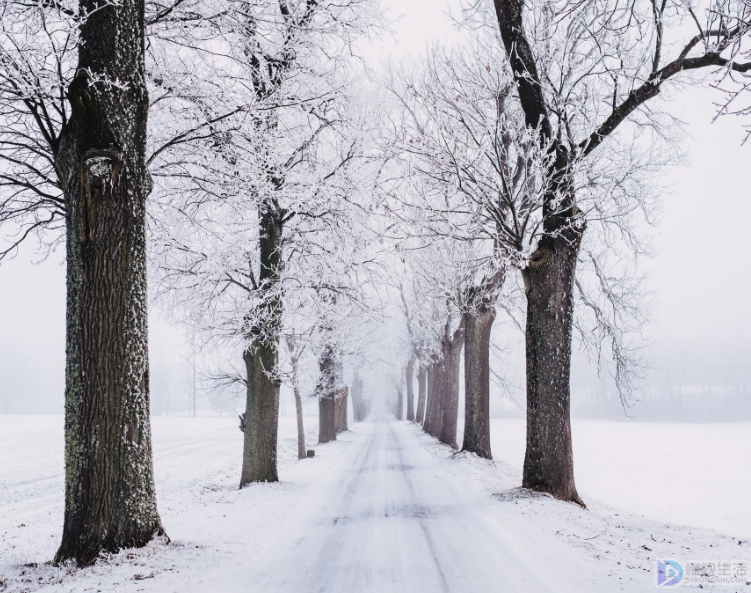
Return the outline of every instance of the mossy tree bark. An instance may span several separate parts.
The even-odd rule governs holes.
[[[145,203],[152,186],[145,162],[148,103],[144,63],[144,5],[142,0],[122,0],[116,3],[80,0],[81,25],[78,70],[67,92],[73,114],[63,130],[55,165],[66,198],[67,313],[66,320],[65,453],[65,508],[63,537],[54,561],[76,560],[80,564],[91,564],[102,551],[114,552],[122,548],[143,546],[157,534],[164,533],[157,510],[153,475],[149,401]]]

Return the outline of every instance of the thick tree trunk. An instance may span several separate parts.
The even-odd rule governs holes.
[[[483,458],[492,459],[490,440],[489,379],[490,368],[489,357],[491,331],[496,315],[495,307],[483,304],[477,311],[464,314],[465,332],[465,415],[464,435],[462,450],[474,453]]]
[[[346,386],[337,390],[335,398],[335,409],[336,419],[335,421],[337,434],[348,431],[347,416],[348,394],[348,389]]]
[[[334,347],[329,345],[324,348],[319,360],[320,377],[317,389],[319,400],[319,443],[325,443],[336,440],[337,428],[336,399],[339,373],[337,355]]]
[[[54,560],[58,563],[72,558],[82,565],[94,562],[101,551],[114,552],[125,547],[141,547],[163,531],[157,509],[153,476],[149,400],[145,203],[152,185],[145,163],[148,98],[144,70],[144,1],[127,0],[105,5],[95,0],[80,0],[80,12],[89,16],[82,20],[78,70],[68,92],[73,115],[63,131],[55,165],[66,199],[67,312],[66,317],[65,455],[65,509],[62,541]]]
[[[463,321],[454,333],[453,337],[449,338],[447,331],[444,343],[444,379],[445,383],[443,395],[440,431],[438,437],[440,441],[454,448],[458,448],[456,436],[457,432],[459,393],[459,384],[461,353],[464,341],[464,326]]]
[[[331,392],[320,397],[319,402],[319,444],[323,444],[336,439],[336,423],[335,400],[335,394]]]
[[[276,459],[279,405],[279,383],[269,375],[268,369],[275,369],[278,361],[278,354],[275,343],[256,343],[243,354],[247,375],[247,392],[242,473],[240,486],[242,487],[252,482],[277,482],[278,478]]]
[[[406,368],[407,412],[407,421],[415,421],[414,400],[414,387],[413,383],[414,379],[414,371],[415,357],[411,356]]]
[[[404,393],[400,385],[397,388],[396,413],[395,415],[397,420],[404,420]]]
[[[262,204],[259,208],[260,241],[260,261],[259,284],[268,296],[262,311],[263,327],[251,327],[248,333],[248,346],[243,355],[247,374],[247,391],[242,472],[241,472],[240,488],[252,482],[278,482],[277,461],[277,446],[280,384],[275,375],[278,363],[279,343],[279,327],[282,310],[281,298],[275,291],[282,265],[282,215],[270,204]]]
[[[548,493],[557,498],[583,504],[576,491],[574,482],[570,419],[570,383],[571,331],[573,312],[573,288],[577,257],[585,224],[577,209],[571,174],[571,157],[568,147],[556,137],[555,124],[551,121],[533,50],[525,34],[523,3],[519,0],[494,0],[500,32],[516,83],[517,91],[528,129],[535,129],[544,143],[549,143],[553,160],[547,173],[550,183],[543,204],[543,235],[523,274],[527,296],[526,349],[527,363],[527,447],[524,466],[523,485],[528,488]]]
[[[527,372],[527,443],[523,474],[523,487],[547,493],[559,499],[583,504],[576,490],[574,479],[570,415],[570,373],[573,306],[573,288],[577,258],[582,232],[572,231],[555,239],[545,238],[531,258],[529,266],[524,272],[527,294],[526,346]]]
[[[421,362],[418,369],[418,399],[416,416],[415,421],[419,423],[423,423],[425,415],[425,411],[427,390],[427,369]]]

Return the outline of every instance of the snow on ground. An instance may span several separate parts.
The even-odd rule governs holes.
[[[294,418],[282,417],[280,435],[280,482],[237,489],[242,437],[235,419],[153,418],[158,505],[172,544],[158,541],[141,550],[125,550],[82,570],[48,564],[60,540],[62,516],[62,417],[0,416],[0,591],[207,592],[254,591],[296,593],[464,591],[643,592],[652,589],[656,558],[712,562],[751,562],[751,548],[746,540],[686,526],[664,519],[660,482],[652,488],[661,456],[677,452],[677,465],[689,454],[692,467],[716,463],[724,441],[741,447],[749,439],[731,424],[699,434],[694,425],[672,425],[669,446],[664,445],[657,426],[620,423],[576,423],[574,428],[578,484],[589,509],[522,492],[514,421],[493,422],[495,463],[451,451],[407,422],[369,422],[356,425],[336,443],[316,447],[315,459],[296,462]],[[733,474],[716,487],[713,472],[698,471],[685,490],[674,494],[693,519],[701,510],[707,490],[730,504],[745,492],[725,493],[748,483]],[[661,483],[672,492],[684,483],[663,465],[667,477]],[[751,584],[703,586],[705,590],[751,591]],[[315,418],[306,418],[309,443],[316,441]],[[657,503],[652,512],[645,505],[651,491]],[[748,462],[735,473],[748,473]],[[719,517],[725,511],[708,510]]]
[[[290,506],[298,500],[303,479],[309,479],[313,471],[324,471],[330,461],[325,454],[297,466],[296,425],[293,417],[282,417],[280,421],[279,468],[285,482],[237,490],[243,443],[236,418],[152,418],[157,496],[160,515],[172,542],[168,547],[157,541],[144,550],[123,552],[94,567],[70,574],[70,570],[43,565],[39,569],[23,565],[47,563],[54,555],[62,534],[63,500],[63,416],[4,416],[0,415],[0,591],[33,591],[57,581],[59,586],[47,587],[55,591],[98,591],[128,590],[125,584],[144,583],[131,590],[182,591],[196,582],[203,566],[226,563],[237,554],[250,556],[263,547]],[[317,437],[317,418],[306,418],[309,444]]]
[[[596,500],[664,523],[688,525],[715,530],[737,538],[751,541],[751,423],[679,424],[574,420],[572,426],[576,481],[579,492],[587,501]],[[491,423],[491,444],[494,457],[520,470],[523,464],[525,441],[525,420],[495,420]]]

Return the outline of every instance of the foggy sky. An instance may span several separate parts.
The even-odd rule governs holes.
[[[715,110],[712,102],[721,99],[710,89],[687,91],[670,98],[672,112],[681,114],[690,135],[683,145],[688,162],[665,170],[663,183],[671,188],[662,195],[662,219],[655,233],[659,255],[646,264],[652,275],[651,286],[656,292],[655,323],[647,329],[647,336],[654,341],[653,353],[661,359],[688,355],[701,358],[733,358],[747,364],[751,355],[750,279],[745,226],[751,215],[747,177],[751,162],[751,141],[743,148],[744,125],[751,122],[732,117],[711,123]],[[30,261],[38,259],[29,242],[15,259],[0,263],[0,414],[5,400],[13,399],[15,411],[61,412],[64,375],[65,271],[63,263],[64,245],[46,261],[35,266]],[[388,52],[399,59],[421,51],[433,40],[455,37],[444,13],[446,3],[429,0],[384,0],[383,5],[391,7],[393,17],[404,12],[402,20],[392,25],[394,39],[377,40],[361,51],[369,59],[385,59]],[[170,376],[174,392],[187,389],[185,357],[188,353],[183,332],[160,320],[160,313],[152,304],[150,319],[150,348],[153,379],[159,382]]]

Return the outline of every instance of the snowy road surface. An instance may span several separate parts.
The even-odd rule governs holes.
[[[252,583],[264,592],[306,593],[399,592],[478,592],[505,591],[533,593],[560,589],[542,581],[534,566],[529,566],[504,536],[504,530],[477,500],[472,489],[465,489],[415,437],[413,428],[404,423],[372,422],[361,425],[363,437],[343,461],[307,499],[306,506],[292,522],[294,527],[275,542],[261,559],[254,559],[244,578],[235,579],[237,590],[247,590],[244,584]]]
[[[63,416],[0,416],[0,592],[101,593],[433,593],[437,592],[528,593],[543,591],[590,593],[643,593],[652,589],[657,558],[751,563],[751,544],[744,527],[736,533],[722,534],[674,522],[633,514],[580,490],[588,510],[521,490],[519,468],[502,460],[513,444],[498,441],[495,462],[451,451],[410,422],[357,422],[335,442],[315,446],[316,458],[297,461],[295,418],[281,416],[278,455],[281,482],[237,489],[243,437],[234,418],[153,418],[155,473],[159,511],[172,543],[157,539],[144,548],[104,556],[91,568],[53,567],[50,562],[61,539],[63,508]],[[686,426],[686,434],[702,445],[691,453],[697,468],[723,455],[726,445],[714,427]],[[710,511],[703,496],[715,476],[702,472],[694,475],[695,486],[676,492],[684,508],[695,510],[684,519],[690,525],[696,512]],[[619,457],[599,480],[627,471],[637,484],[650,478],[651,465]],[[591,423],[589,447],[612,447],[613,423]],[[704,586],[704,592],[749,593],[751,584]],[[625,443],[644,435],[644,427],[618,424]],[[729,474],[722,484],[734,492],[721,499],[733,501],[744,482]],[[315,441],[317,417],[305,417],[309,444]],[[493,425],[496,436],[512,435],[509,425]],[[602,466],[583,463],[592,484],[591,468]]]

